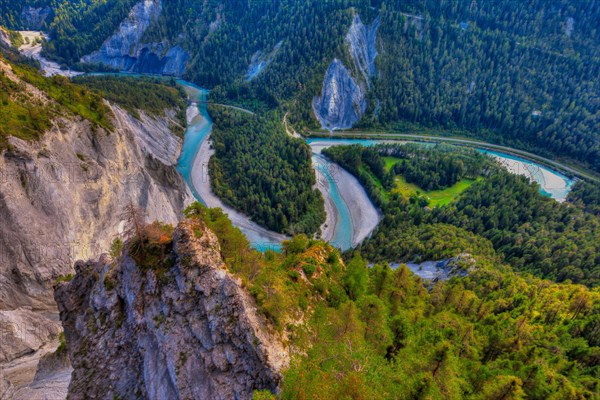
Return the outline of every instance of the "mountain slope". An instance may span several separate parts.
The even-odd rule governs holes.
[[[183,208],[192,199],[187,186],[174,168],[182,142],[170,130],[172,111],[163,117],[150,118],[141,112],[145,125],[115,105],[109,105],[88,89],[68,83],[60,78],[43,78],[36,72],[20,65],[13,64],[0,57],[1,82],[19,90],[7,93],[2,107],[22,107],[26,116],[32,116],[32,129],[26,124],[17,129],[0,119],[4,146],[0,160],[0,216],[5,223],[0,227],[0,283],[3,289],[0,295],[0,308],[10,310],[20,306],[30,306],[36,309],[54,309],[49,293],[50,287],[56,278],[71,271],[70,265],[74,259],[91,257],[109,249],[112,239],[120,230],[122,208],[130,203],[145,207],[151,218],[175,223]],[[103,110],[103,126],[95,123],[99,110]],[[79,96],[88,92],[84,102],[68,96]]]
[[[176,228],[154,223],[134,232],[122,255],[114,259],[105,256],[98,262],[77,263],[77,274],[70,282],[57,285],[55,294],[61,313],[69,354],[75,369],[69,395],[81,399],[86,394],[107,394],[124,398],[176,399],[235,398],[295,399],[300,398],[505,398],[592,397],[598,389],[598,341],[600,292],[578,285],[553,283],[528,276],[519,276],[499,263],[488,242],[486,254],[460,256],[460,277],[444,282],[423,282],[402,265],[393,271],[386,265],[368,265],[358,254],[345,263],[329,245],[298,236],[283,244],[285,254],[255,252],[218,209],[208,210],[196,203],[186,211],[188,218]],[[444,248],[444,239],[432,238],[434,248]]]
[[[136,40],[127,42],[119,56],[131,57],[137,71],[181,73],[190,80],[208,87],[222,85],[212,96],[238,101],[259,100],[269,107],[282,106],[293,110],[290,120],[300,126],[317,127],[311,104],[318,95],[329,64],[336,58],[354,71],[349,74],[359,79],[366,71],[351,58],[378,55],[374,64],[369,60],[369,72],[374,65],[378,72],[372,79],[369,106],[359,124],[360,128],[423,129],[468,134],[582,164],[600,171],[598,136],[598,104],[592,95],[599,91],[597,77],[600,71],[598,31],[594,29],[600,13],[598,0],[583,3],[566,0],[556,2],[534,1],[526,10],[513,3],[460,1],[455,3],[376,1],[370,3],[346,1],[300,3],[292,0],[277,2],[240,2],[226,1],[201,3],[179,0],[162,4],[159,13]],[[94,45],[86,39],[96,27],[95,23],[77,25],[84,40],[73,43],[59,35],[70,26],[71,11],[66,7],[53,22],[53,40],[47,48],[49,52],[72,63],[80,61],[82,46],[92,52],[99,49],[98,37],[109,38],[117,28],[111,16],[99,32],[111,32],[103,36],[94,30]],[[376,43],[375,51],[357,52],[345,44],[348,32],[358,32],[351,27],[357,14],[367,28],[377,19],[377,30],[366,32],[369,41]],[[252,80],[245,79],[257,52],[270,53],[280,43],[280,49]],[[122,15],[123,2],[107,2],[104,6],[112,15]],[[177,68],[168,67],[170,60],[176,60]],[[129,67],[119,63],[112,66]]]

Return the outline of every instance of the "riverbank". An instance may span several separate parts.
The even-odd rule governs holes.
[[[214,152],[211,148],[210,135],[212,128],[212,123],[206,109],[206,91],[184,81],[178,81],[184,88],[190,100],[190,104],[186,112],[188,125],[185,135],[184,143],[178,166],[179,172],[183,175],[197,200],[210,208],[221,208],[228,216],[236,227],[240,228],[251,243],[252,247],[262,250],[271,249],[279,249],[282,241],[289,238],[285,235],[273,232],[251,221],[249,217],[227,205],[217,196],[212,192],[208,170],[209,161]]]
[[[312,161],[314,170],[315,169],[317,182],[316,187],[321,193],[324,200],[324,204],[326,213],[326,220],[321,226],[321,239],[328,242],[333,242],[339,222],[339,213],[335,203],[332,198],[332,189],[328,177],[320,170],[321,166],[313,154]]]
[[[559,202],[565,201],[569,192],[576,181],[567,177],[559,172],[552,170],[545,166],[521,157],[486,149],[483,145],[479,147],[475,146],[467,146],[489,155],[497,159],[510,172],[525,176],[531,180],[537,182],[540,186],[540,192],[544,195],[551,197]],[[323,149],[335,145],[349,145],[358,144],[364,146],[371,146],[386,143],[404,144],[409,143],[419,143],[425,145],[433,145],[436,143],[431,142],[384,139],[367,139],[335,138],[330,137],[326,138],[311,138],[306,140],[314,151],[320,153]],[[452,146],[457,144],[450,143]]]
[[[331,162],[321,155],[321,150],[326,147],[309,143],[313,154],[313,163],[317,175],[318,187],[324,197],[327,214],[327,218],[322,235],[323,239],[330,242],[336,247],[347,250],[356,246],[366,238],[376,227],[381,219],[381,215],[371,201],[362,185],[353,175],[336,164]]]

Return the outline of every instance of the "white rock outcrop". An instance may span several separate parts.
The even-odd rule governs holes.
[[[375,19],[369,27],[364,26],[359,16],[355,14],[353,21],[346,36],[347,47],[352,61],[352,70],[348,68],[337,58],[332,61],[326,72],[322,88],[321,94],[313,99],[313,112],[323,128],[332,131],[338,129],[346,129],[350,128],[361,119],[368,106],[367,97],[371,82],[371,78],[376,74],[375,60],[377,56],[376,42],[377,32],[379,25],[379,16]]]

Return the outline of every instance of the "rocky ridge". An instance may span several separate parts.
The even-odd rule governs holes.
[[[188,219],[181,223],[174,232],[172,247],[175,258],[174,265],[156,269],[140,267],[127,254],[115,261],[104,255],[98,262],[77,262],[74,280],[56,286],[55,295],[66,336],[68,353],[74,369],[69,390],[69,398],[175,399],[250,399],[254,390],[277,390],[282,377],[280,372],[289,362],[289,355],[276,336],[270,333],[266,320],[257,313],[254,300],[229,271],[221,258],[218,239],[201,221]]]

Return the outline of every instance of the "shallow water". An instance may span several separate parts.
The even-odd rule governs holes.
[[[560,202],[565,201],[575,181],[558,172],[529,160],[499,152],[479,149],[479,151],[492,156],[499,160],[510,172],[525,176],[536,182],[540,185],[540,192],[544,195],[555,199]]]
[[[350,211],[347,205],[344,201],[341,195],[336,181],[331,173],[332,169],[332,163],[323,156],[319,154],[313,153],[313,159],[317,166],[316,169],[320,177],[325,177],[329,185],[329,194],[335,205],[336,209],[335,211],[337,215],[333,239],[329,242],[335,247],[345,250],[352,248],[353,231],[354,233]]]
[[[210,133],[212,129],[212,121],[207,111],[207,106],[205,102],[208,95],[208,91],[192,84],[188,82],[179,80],[178,83],[183,87],[192,103],[190,107],[196,107],[199,113],[190,121],[188,121],[188,126],[185,132],[182,150],[178,162],[177,169],[182,175],[187,183],[195,198],[203,204],[206,205],[205,201],[195,191],[191,176],[193,166],[196,155],[202,143]]]

